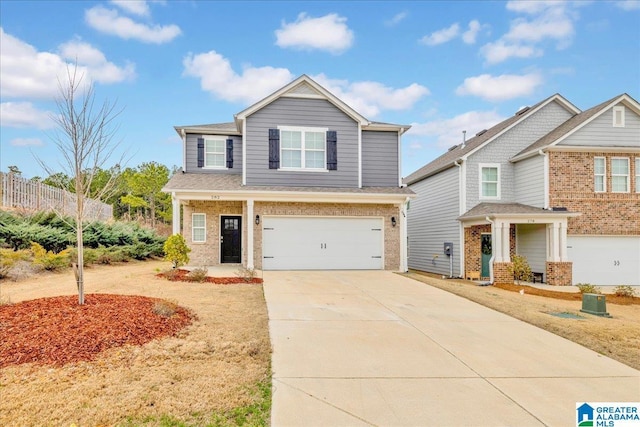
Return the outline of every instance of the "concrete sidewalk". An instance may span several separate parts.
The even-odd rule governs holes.
[[[631,402],[640,400],[640,372],[555,335],[457,296],[390,272],[378,271],[356,272],[352,271],[306,272],[264,272],[265,290],[273,349],[273,394],[272,423],[274,427],[287,426],[567,426],[576,424],[576,402]]]

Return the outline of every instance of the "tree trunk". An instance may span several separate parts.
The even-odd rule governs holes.
[[[76,184],[76,216],[77,256],[78,268],[76,277],[78,292],[78,301],[79,305],[84,305],[84,287],[83,272],[84,268],[83,233],[83,224],[84,186],[82,180],[82,173],[79,167],[77,167]]]

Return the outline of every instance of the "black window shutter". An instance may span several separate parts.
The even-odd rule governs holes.
[[[269,129],[269,169],[279,169],[279,129]]]
[[[227,139],[226,142],[226,152],[227,164],[227,168],[233,168],[233,140],[231,139]]]
[[[332,130],[326,132],[327,152],[327,170],[337,170],[337,132]]]
[[[197,167],[200,168],[204,167],[204,138],[198,138],[197,141]]]

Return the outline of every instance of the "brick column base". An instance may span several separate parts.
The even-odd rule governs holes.
[[[494,283],[506,283],[511,284],[514,282],[512,270],[512,262],[493,262],[493,275]]]
[[[560,286],[572,286],[572,262],[546,262],[546,278],[547,284],[551,285]]]

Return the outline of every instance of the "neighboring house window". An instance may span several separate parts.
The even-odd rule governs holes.
[[[480,164],[480,199],[500,199],[500,164]]]
[[[606,192],[606,161],[604,157],[594,157],[594,186],[595,192]]]
[[[192,213],[192,241],[195,242],[201,243],[206,241],[206,215],[201,213]]]
[[[280,127],[280,168],[287,169],[303,169],[326,170],[326,135],[327,129],[311,128],[302,128]]]
[[[618,106],[613,108],[613,127],[625,127],[625,107],[621,106]]]
[[[611,158],[611,192],[629,192],[629,158]]]
[[[226,144],[225,139],[210,139],[206,138],[204,146],[204,167],[211,168],[224,168],[225,164]]]
[[[635,158],[635,179],[636,193],[640,193],[640,157]]]

